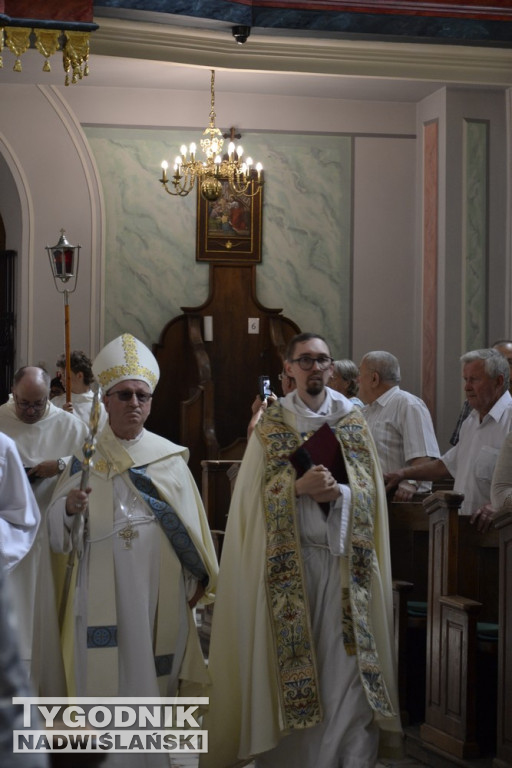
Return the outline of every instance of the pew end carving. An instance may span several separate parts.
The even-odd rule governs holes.
[[[479,621],[498,622],[498,555],[499,535],[494,529],[482,535],[470,524],[469,517],[458,515],[463,498],[462,494],[438,491],[423,502],[429,518],[429,539],[426,700],[425,722],[420,730],[423,741],[459,759],[477,758],[481,751],[477,718],[478,689],[477,659],[480,650],[489,650],[479,643],[477,627]],[[487,706],[492,708],[492,696]]]

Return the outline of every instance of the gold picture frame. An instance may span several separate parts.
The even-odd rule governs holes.
[[[204,200],[198,188],[197,199],[197,222],[196,261],[203,262],[248,263],[261,263],[262,206],[263,187],[257,194],[250,196],[234,193],[230,187],[227,179],[221,178],[222,192],[218,199],[212,202]],[[251,182],[252,188],[255,182]]]

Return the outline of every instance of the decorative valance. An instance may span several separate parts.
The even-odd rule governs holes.
[[[41,0],[36,4],[28,3],[23,0],[0,0],[0,68],[3,67],[2,51],[5,47],[16,56],[13,71],[22,72],[22,55],[30,48],[38,50],[44,58],[43,71],[51,72],[50,57],[58,52],[62,52],[66,85],[77,82],[88,74],[88,66],[90,34],[99,27],[93,21],[93,0],[85,0],[81,3],[50,0]]]

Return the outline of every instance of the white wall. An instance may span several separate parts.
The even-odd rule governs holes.
[[[418,272],[421,262],[416,239],[415,165],[416,141],[414,137],[400,138],[384,137],[362,137],[355,140],[354,184],[353,309],[353,326],[354,356],[357,363],[366,352],[374,350],[386,350],[397,356],[401,364],[402,388],[420,393],[418,343],[420,328],[418,285]]]
[[[418,137],[424,123],[436,119],[439,123],[438,297],[437,378],[437,404],[436,423],[440,445],[446,448],[464,398],[459,358],[466,350],[464,316],[465,303],[470,300],[465,293],[464,276],[467,260],[472,257],[465,238],[465,220],[464,197],[468,194],[465,161],[464,124],[466,120],[483,120],[489,123],[489,175],[485,182],[489,190],[488,251],[488,296],[484,305],[474,307],[475,316],[481,318],[482,327],[487,329],[486,344],[491,344],[495,339],[510,336],[509,287],[510,280],[509,225],[506,161],[509,139],[507,139],[506,96],[503,92],[472,89],[443,89],[420,103],[418,110]],[[417,196],[421,195],[421,152],[418,152],[418,177]],[[418,233],[422,229],[419,220]]]
[[[9,203],[2,206],[9,246],[19,251],[18,284],[21,289],[18,317],[18,364],[43,362],[50,367],[63,348],[63,299],[56,294],[44,246],[56,244],[61,227],[65,228],[70,242],[82,244],[80,272],[77,291],[70,299],[72,346],[82,348],[94,355],[102,344],[105,310],[103,298],[104,247],[105,241],[102,190],[94,159],[80,125],[137,125],[164,128],[181,126],[204,130],[209,109],[208,95],[169,89],[163,90],[93,87],[93,76],[73,86],[0,85],[0,137],[7,163],[0,165],[0,185]],[[219,92],[216,97],[217,124],[264,132],[319,133],[409,135],[414,131],[415,105],[360,102],[313,98],[279,97]],[[24,77],[28,68],[34,67],[34,81],[40,81],[40,60],[29,51],[24,58]],[[8,211],[14,200],[19,200],[17,218]],[[310,193],[314,195],[318,185],[313,178]],[[350,347],[349,329],[343,329],[347,338]],[[350,349],[345,348],[337,353],[348,354]]]
[[[82,246],[78,289],[70,299],[71,325],[76,346],[88,351],[99,347],[99,270],[101,262],[101,236],[100,195],[93,168],[81,129],[57,93],[48,87],[0,85],[1,114],[0,123],[0,145],[4,159],[0,166],[0,187],[3,201],[8,200],[2,208],[8,248],[18,251],[17,278],[18,288],[17,365],[42,362],[53,370],[55,360],[64,348],[64,298],[58,295],[53,282],[45,246],[56,244],[61,228],[65,228],[69,241]]]

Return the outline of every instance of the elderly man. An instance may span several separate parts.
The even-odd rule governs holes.
[[[383,472],[390,473],[405,465],[410,467],[421,464],[430,458],[438,458],[440,454],[431,416],[424,402],[413,394],[400,389],[399,384],[401,379],[399,362],[395,356],[385,351],[371,351],[363,357],[360,364],[360,383],[359,396],[366,405],[363,411],[375,441]],[[406,481],[402,480],[398,486],[394,498],[399,501],[407,501],[417,492],[427,492],[432,488],[429,483],[418,483],[413,479]]]
[[[462,424],[459,442],[445,453],[440,459],[412,467],[405,467],[386,477],[387,488],[392,488],[404,479],[425,479],[434,480],[454,476],[454,490],[463,493],[464,497],[461,514],[471,515],[472,522],[477,522],[478,530],[486,530],[493,515],[493,509],[490,503],[491,495],[491,483],[498,455],[505,439],[512,428],[512,398],[509,392],[509,362],[495,349],[482,349],[468,352],[461,357],[466,397],[472,409],[469,415]]]
[[[509,386],[509,392],[512,388],[512,341],[503,339],[495,342],[491,347],[495,349],[507,359],[509,367],[509,377],[510,381]],[[449,441],[451,445],[455,446],[459,440],[460,432],[463,423],[470,413],[472,409],[472,407],[467,399],[464,402],[458,417],[457,423]]]
[[[491,346],[495,349],[507,360],[509,367],[509,371],[511,382],[509,385],[509,392],[512,387],[512,340],[502,339],[494,342],[495,343]]]
[[[214,608],[209,667],[213,682],[205,725],[209,733],[209,753],[200,757],[200,767],[222,768],[240,764],[255,756],[257,768],[326,768],[330,766],[374,766],[379,743],[400,743],[394,668],[391,585],[386,503],[381,472],[373,441],[360,410],[342,395],[325,387],[333,368],[328,345],[320,335],[305,333],[291,339],[286,353],[285,372],[296,381],[296,389],[266,409],[249,441],[235,486],[223,548],[218,597]],[[300,463],[300,455],[317,458],[310,468]],[[341,461],[347,473],[334,471]]]
[[[67,459],[81,448],[87,433],[85,425],[74,416],[54,406],[49,400],[50,376],[40,367],[25,366],[15,373],[11,396],[8,402],[0,407],[0,430],[13,439],[27,472],[41,515],[41,524],[32,549],[10,576],[13,600],[18,616],[21,658],[31,665],[31,674],[34,688],[44,695],[60,695],[63,691],[62,665],[59,656],[59,639],[54,586],[46,524],[46,510],[59,476],[63,472]]]
[[[216,581],[216,557],[200,496],[187,466],[188,450],[143,429],[151,409],[151,398],[159,376],[158,364],[149,349],[128,333],[107,344],[94,361],[93,369],[103,390],[108,422],[99,435],[87,489],[81,490],[81,462],[73,459],[57,489],[49,513],[50,542],[54,551],[69,553],[74,544],[73,526],[76,514],[86,514],[83,557],[79,560],[75,594],[67,603],[73,615],[74,636],[66,635],[63,642],[74,652],[74,668],[68,671],[71,689],[83,696],[145,696],[174,695],[179,688],[205,684],[208,678],[191,609],[199,599],[211,601]]]

